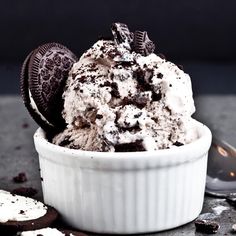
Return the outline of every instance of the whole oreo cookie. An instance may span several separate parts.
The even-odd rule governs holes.
[[[21,93],[26,107],[36,122],[46,131],[51,130],[59,130],[64,129],[65,123],[61,115],[61,112],[63,108],[63,102],[62,95],[66,80],[73,63],[77,61],[77,57],[66,47],[57,43],[48,43],[37,48],[28,55],[23,64],[21,74]]]
[[[37,124],[45,130],[50,131],[48,130],[53,130],[53,125],[48,122],[39,112],[36,106],[37,105],[32,104],[32,97],[29,88],[29,81],[28,70],[29,60],[30,58],[33,53],[33,50],[26,58],[22,66],[21,72],[20,85],[21,94],[23,99],[23,101],[28,111],[32,117],[37,123]]]
[[[141,54],[141,55],[146,56],[154,52],[155,48],[155,45],[149,38],[146,31],[135,31],[134,36],[134,44],[133,42],[134,51]]]
[[[25,231],[38,229],[50,226],[53,222],[57,219],[58,215],[57,211],[53,208],[37,201],[33,199],[20,196],[1,190],[0,191],[0,235],[12,235],[17,232],[21,231]]]

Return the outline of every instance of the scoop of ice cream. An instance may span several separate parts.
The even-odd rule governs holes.
[[[134,34],[129,35],[125,32],[123,39],[116,36],[119,32],[115,31],[115,40],[100,40],[84,53],[78,62],[74,63],[69,75],[63,96],[64,100],[64,109],[62,114],[67,124],[66,129],[53,138],[53,143],[71,148],[94,151],[134,151],[157,150],[177,146],[191,142],[196,136],[191,116],[195,110],[192,94],[191,81],[189,75],[185,73],[174,64],[152,53],[153,49],[145,31],[144,38],[148,43],[140,43],[140,31],[137,36]],[[135,42],[138,41],[138,44],[132,46],[132,38],[139,37]],[[136,51],[132,48],[138,48]]]

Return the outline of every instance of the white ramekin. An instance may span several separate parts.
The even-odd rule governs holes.
[[[203,203],[207,163],[207,156],[211,141],[211,132],[207,127],[196,121],[199,138],[192,143],[179,147],[151,152],[136,152],[116,153],[83,151],[70,149],[58,146],[48,142],[42,129],[38,129],[33,137],[39,157],[42,181],[43,194],[45,203],[55,207],[68,224],[78,229],[101,233],[108,233],[127,234],[159,231],[176,227],[182,225],[195,219],[201,211]]]

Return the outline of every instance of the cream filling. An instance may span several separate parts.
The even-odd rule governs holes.
[[[45,229],[41,229],[32,231],[27,231],[23,232],[18,236],[36,236],[40,235],[45,236],[64,236],[65,234],[54,228],[43,228]],[[70,236],[75,236],[72,234],[70,234]]]
[[[53,126],[50,122],[48,122],[46,118],[40,113],[34,100],[30,91],[31,90],[28,90],[29,94],[30,102],[31,107],[33,108],[43,121],[47,123],[48,125]]]
[[[47,207],[42,203],[33,199],[26,197],[15,195],[3,190],[0,190],[0,223],[4,223],[8,221],[24,221],[37,219],[43,216],[47,213]]]

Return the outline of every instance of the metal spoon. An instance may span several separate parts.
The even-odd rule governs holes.
[[[207,194],[219,197],[225,197],[232,193],[236,193],[236,148],[231,145],[225,141],[215,138],[213,138],[211,147],[209,152],[208,163],[207,176],[206,183],[206,187],[205,191]]]

